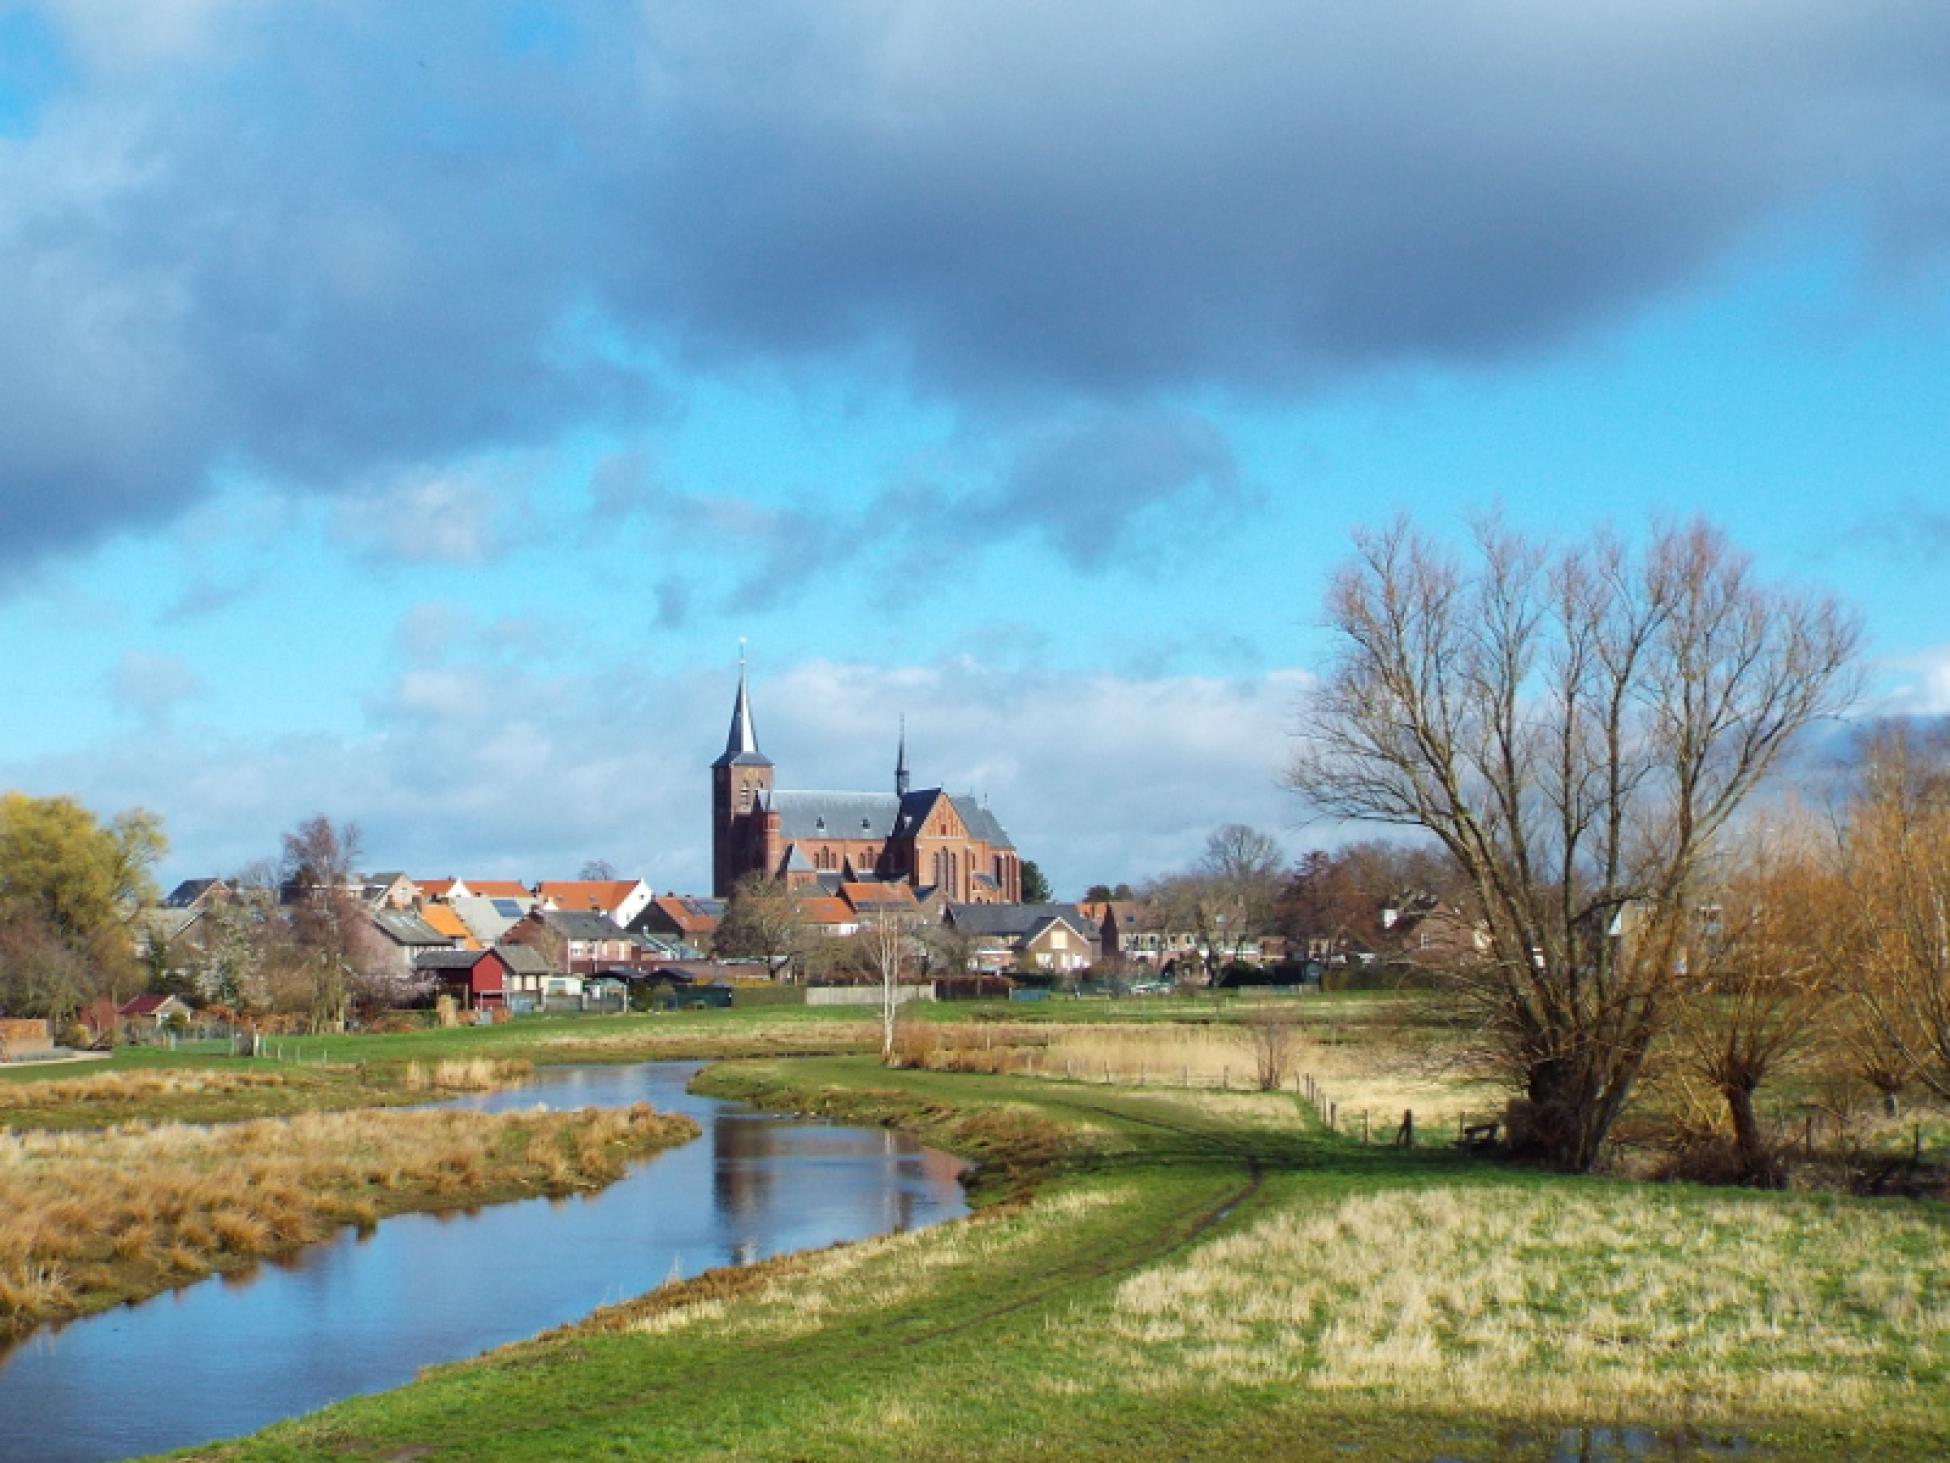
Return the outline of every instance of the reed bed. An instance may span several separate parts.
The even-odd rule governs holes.
[[[522,1059],[496,1059],[483,1057],[441,1060],[430,1064],[415,1061],[408,1063],[401,1076],[401,1086],[410,1091],[457,1092],[482,1092],[522,1085],[532,1079],[534,1071],[532,1062]]]
[[[163,1070],[108,1072],[82,1077],[49,1079],[0,1084],[0,1111],[19,1111],[78,1104],[130,1104],[229,1094],[290,1086],[291,1078],[285,1073],[242,1069],[183,1068]]]
[[[1246,1090],[1257,1085],[1252,1040],[1243,1026],[1211,1023],[1125,1027],[1103,1024],[995,1023],[938,1025],[910,1022],[902,1026],[897,1053],[905,1065],[948,1071],[996,1073],[1123,1085]],[[1298,1020],[1287,1086],[1311,1076],[1325,1099],[1338,1105],[1342,1130],[1348,1130],[1365,1111],[1375,1134],[1391,1131],[1405,1110],[1414,1110],[1418,1127],[1434,1130],[1454,1126],[1465,1117],[1500,1112],[1504,1096],[1491,1084],[1469,1081],[1431,1067],[1424,1054],[1382,1039],[1346,1040],[1339,1031],[1312,1032],[1303,1002],[1281,1006]]]
[[[1818,1418],[1860,1410],[1926,1405],[1942,1386],[1950,1343],[1950,1271],[1940,1218],[1921,1210],[1806,1198],[1728,1197],[1595,1186],[1578,1192],[1446,1187],[1348,1198],[1329,1208],[1284,1214],[1123,1283],[1106,1324],[1089,1328],[1108,1365],[1143,1360],[1132,1382],[1146,1391],[1267,1385],[1352,1394],[1406,1410],[1615,1422],[1682,1411],[1696,1422],[1738,1421],[1754,1415]]]
[[[368,1225],[393,1212],[466,1206],[508,1198],[599,1187],[620,1176],[630,1156],[688,1140],[699,1132],[694,1122],[640,1105],[628,1110],[502,1114],[439,1110],[316,1113],[211,1126],[128,1124],[92,1133],[29,1133],[0,1137],[0,1329],[16,1329],[155,1293],[216,1269],[230,1269],[316,1241],[343,1224]]]

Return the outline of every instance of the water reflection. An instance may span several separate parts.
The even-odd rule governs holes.
[[[706,1131],[702,1140],[658,1156],[600,1194],[528,1201],[445,1215],[405,1215],[363,1232],[350,1230],[287,1259],[28,1337],[0,1361],[0,1459],[63,1463],[120,1458],[242,1433],[342,1397],[402,1384],[423,1365],[466,1356],[571,1320],[680,1275],[954,1218],[965,1213],[957,1161],[890,1132],[763,1116],[683,1091],[697,1064],[564,1069],[516,1091],[471,1096],[464,1105],[486,1110],[626,1105],[641,1100],[695,1117]]]
[[[1647,1463],[1651,1460],[1739,1460],[1744,1463],[1765,1455],[1746,1437],[1686,1427],[1660,1428],[1629,1426],[1576,1426],[1547,1431],[1525,1428],[1506,1429],[1495,1434],[1493,1449],[1487,1456],[1499,1463]],[[1429,1463],[1464,1463],[1486,1456],[1473,1448],[1458,1453],[1437,1455]]]

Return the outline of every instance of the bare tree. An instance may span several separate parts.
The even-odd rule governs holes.
[[[1674,1027],[1681,1069],[1704,1081],[1724,1105],[1743,1179],[1773,1187],[1784,1177],[1780,1159],[1755,1110],[1760,1088],[1812,1049],[1832,1024],[1837,994],[1835,943],[1836,879],[1821,859],[1814,833],[1796,817],[1744,833],[1702,893],[1677,984]]]
[[[881,990],[882,1054],[883,1065],[894,1065],[894,1046],[900,994],[900,977],[908,962],[914,927],[914,916],[887,905],[876,905],[862,916],[857,938],[857,948],[870,976]]]
[[[918,935],[922,958],[930,972],[938,968],[948,979],[966,977],[974,967],[978,944],[976,938],[949,921],[943,920],[924,926]]]
[[[618,877],[615,866],[607,860],[598,858],[585,861],[581,867],[579,874],[580,880],[606,882],[615,881]]]
[[[714,936],[714,949],[717,955],[763,958],[769,978],[791,980],[804,946],[803,923],[795,894],[781,881],[757,871],[742,878],[735,887]]]
[[[1209,835],[1195,873],[1206,882],[1217,911],[1215,935],[1226,958],[1238,959],[1246,948],[1271,930],[1287,869],[1285,853],[1275,836],[1236,822],[1218,827]]]
[[[1491,522],[1479,526],[1468,568],[1402,520],[1357,537],[1357,557],[1334,578],[1327,606],[1340,654],[1308,708],[1289,782],[1319,813],[1429,830],[1453,859],[1488,949],[1450,972],[1484,1036],[1484,1054],[1522,1095],[1509,1112],[1513,1146],[1575,1171],[1590,1169],[1660,1033],[1702,856],[1803,726],[1844,706],[1853,691],[1854,621],[1834,600],[1764,587],[1719,532],[1703,524],[1658,531],[1640,554],[1605,534],[1580,547],[1549,551]]]
[[[1254,1059],[1256,1080],[1259,1090],[1268,1092],[1280,1090],[1286,1083],[1301,1042],[1301,1025],[1296,1011],[1283,1007],[1259,1007],[1249,1013],[1244,1023]]]
[[[1871,747],[1861,789],[1848,809],[1841,845],[1848,906],[1846,946],[1858,1005],[1856,1043],[1883,1071],[1885,1096],[1893,1102],[1896,1081],[1906,1074],[1941,1098],[1950,1099],[1950,753],[1941,747],[1924,748],[1900,733],[1884,735]]]
[[[311,974],[310,1025],[315,1032],[342,1030],[353,997],[370,967],[371,951],[355,873],[361,853],[357,823],[336,824],[319,814],[284,836],[280,870],[289,908],[292,936]]]

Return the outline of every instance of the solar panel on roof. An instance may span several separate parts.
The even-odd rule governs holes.
[[[497,898],[491,901],[494,908],[498,914],[511,919],[519,919],[524,915],[521,905],[513,899]]]

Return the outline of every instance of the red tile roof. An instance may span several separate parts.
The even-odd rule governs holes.
[[[681,896],[668,895],[655,898],[652,902],[672,923],[683,934],[705,934],[716,930],[718,920],[706,911],[697,908]]]
[[[846,901],[836,896],[814,896],[801,899],[798,903],[800,917],[808,923],[823,925],[844,925],[857,923],[858,915]]]
[[[558,909],[608,912],[619,906],[637,886],[637,880],[611,881],[544,881],[537,888],[541,898],[554,901]]]
[[[517,881],[509,880],[464,880],[472,893],[479,897],[525,899],[534,897],[532,891]]]

